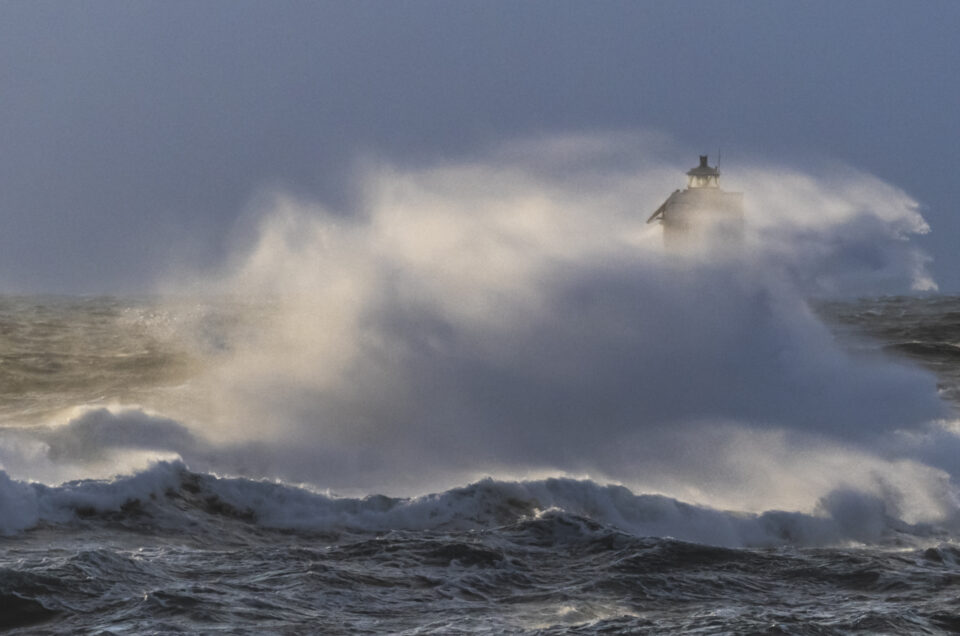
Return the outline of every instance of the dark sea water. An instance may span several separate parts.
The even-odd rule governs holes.
[[[520,481],[488,479],[420,497],[338,496],[312,486],[202,472],[176,456],[163,457],[115,477],[26,478],[42,466],[53,476],[59,458],[96,455],[97,435],[137,435],[146,440],[158,426],[164,434],[188,436],[175,422],[89,427],[87,436],[55,436],[44,423],[80,405],[94,414],[118,402],[173,416],[191,412],[191,381],[236,332],[255,328],[254,310],[223,301],[214,307],[183,304],[174,309],[147,299],[0,297],[0,458],[6,471],[0,479],[0,629],[22,634],[261,633],[543,633],[761,633],[765,634],[948,633],[960,631],[960,545],[954,532],[935,525],[905,523],[853,496],[824,503],[831,515],[772,510],[760,513],[730,512],[567,476]],[[930,296],[819,303],[815,308],[853,356],[892,356],[934,371],[944,401],[960,400],[960,297]]]

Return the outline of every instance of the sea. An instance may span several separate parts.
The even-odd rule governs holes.
[[[217,470],[178,451],[198,438],[178,422],[203,420],[195,380],[228,341],[222,334],[257,328],[247,318],[259,311],[229,300],[203,303],[148,298],[0,296],[0,557],[0,629],[12,634],[726,634],[960,633],[960,539],[950,527],[891,518],[856,499],[835,501],[832,517],[787,510],[737,511],[569,474],[507,478],[493,474],[441,490],[404,494],[329,490],[328,484],[283,479],[249,470]],[[941,399],[953,409],[960,400],[960,296],[924,295],[812,302],[811,306],[847,355],[886,359],[932,372]],[[123,438],[127,457],[97,453]],[[117,405],[138,407],[121,427]],[[185,321],[203,338],[179,338]]]

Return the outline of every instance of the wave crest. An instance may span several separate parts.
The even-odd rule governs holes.
[[[542,541],[544,536],[591,537],[616,531],[637,537],[665,537],[711,545],[730,547],[785,545],[834,545],[854,542],[880,543],[932,536],[936,531],[929,525],[906,523],[896,517],[882,499],[859,491],[835,491],[823,499],[816,514],[772,510],[758,514],[717,510],[654,494],[637,494],[625,487],[566,478],[519,481],[484,480],[438,493],[404,499],[375,495],[358,498],[338,497],[283,483],[224,477],[190,471],[181,462],[160,462],[141,472],[111,480],[81,480],[53,486],[15,481],[0,472],[0,531],[9,535],[42,525],[71,523],[79,521],[152,527],[165,530],[213,528],[225,518],[258,528],[315,533],[381,534],[391,532],[454,532],[505,529]]]

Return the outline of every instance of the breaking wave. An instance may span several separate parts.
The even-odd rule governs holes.
[[[895,542],[932,537],[943,531],[926,524],[909,524],[897,518],[883,499],[851,491],[835,491],[822,499],[815,514],[775,511],[754,514],[719,510],[688,504],[666,496],[634,493],[626,487],[565,478],[523,481],[485,480],[439,493],[409,498],[395,498],[379,495],[356,498],[340,497],[277,482],[222,477],[189,471],[182,462],[160,462],[139,473],[110,480],[81,480],[54,486],[16,481],[0,473],[0,530],[8,535],[40,526],[101,522],[107,524],[198,533],[219,531],[219,520],[226,518],[253,528],[316,533],[380,534],[394,532],[453,532],[516,529],[554,532],[561,526],[566,534],[592,536],[598,533],[620,532],[639,537],[662,537],[726,547],[789,545],[810,546]]]

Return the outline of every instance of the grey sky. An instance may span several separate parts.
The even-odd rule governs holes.
[[[691,156],[722,146],[725,157],[774,159],[799,167],[840,161],[875,174],[915,196],[933,230],[921,243],[936,259],[931,268],[943,291],[960,291],[960,217],[958,213],[960,140],[960,3],[952,2],[250,2],[31,2],[0,3],[0,291],[136,291],[174,257],[209,265],[222,256],[237,218],[258,189],[280,185],[349,210],[349,172],[358,153],[380,155],[396,162],[434,162],[471,155],[489,144],[530,134],[639,128],[663,132]]]

